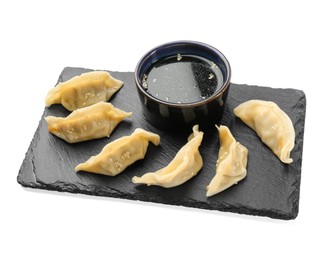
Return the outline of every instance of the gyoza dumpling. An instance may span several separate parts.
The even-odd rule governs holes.
[[[221,125],[219,129],[217,126],[219,132],[220,146],[216,168],[216,174],[207,187],[207,192],[206,196],[212,196],[230,187],[246,177],[247,170],[246,169],[247,163],[248,151],[246,147],[245,147],[235,140],[230,131],[226,126]]]
[[[174,187],[182,184],[190,179],[197,174],[200,169],[202,168],[203,164],[202,158],[199,151],[199,147],[202,141],[203,137],[203,132],[198,130],[198,125],[193,126],[193,133],[189,136],[188,141],[179,151],[169,165],[155,172],[145,174],[141,177],[136,177],[136,176],[132,178],[133,183],[138,183],[147,184],[148,186],[153,185],[161,186],[167,188]]]
[[[92,156],[89,160],[84,163],[79,164],[75,169],[77,171],[86,171],[110,176],[114,176],[122,172],[123,170],[136,161],[144,158],[150,141],[155,145],[159,145],[160,141],[159,135],[146,131],[142,129],[138,128],[129,136],[122,137],[106,145],[98,155]]]
[[[126,112],[115,107],[111,104],[106,102],[100,102],[91,106],[79,109],[74,111],[68,116],[64,118],[60,117],[49,116],[45,118],[48,124],[48,129],[51,133],[64,140],[70,143],[74,143],[83,141],[105,137],[108,137],[119,123],[124,119],[131,116],[133,114],[130,112]]]
[[[59,83],[58,85],[50,90],[45,100],[46,106],[49,106],[53,104],[62,104],[67,110],[72,111],[77,110],[75,109],[86,107],[101,101],[108,101],[115,92],[119,90],[122,86],[123,82],[112,77],[108,72],[104,71],[93,71],[91,72],[87,72],[80,75],[74,77],[67,81]]]
[[[258,100],[251,100],[241,104],[234,109],[235,115],[240,118],[243,122],[254,130],[261,139],[274,153],[284,163],[290,163],[293,161],[290,157],[290,153],[294,147],[295,139],[295,131],[292,122],[286,113],[279,108],[278,105],[273,102]]]

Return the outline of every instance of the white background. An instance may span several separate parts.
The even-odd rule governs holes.
[[[0,259],[138,259],[188,259],[216,259],[231,258],[270,259],[299,258],[321,259],[324,255],[324,155],[323,124],[325,39],[324,41],[325,10],[320,1],[175,1],[61,1],[11,1],[0,2],[0,59],[1,119],[0,238]],[[159,44],[178,39],[189,39],[205,42],[218,48],[225,54],[232,66],[232,82],[254,84],[279,88],[295,88],[305,91],[307,98],[307,107],[299,214],[296,220],[282,221],[265,218],[114,199],[35,190],[22,188],[16,181],[17,174],[44,109],[44,98],[49,88],[53,87],[62,69],[67,66],[71,66],[122,71],[133,71],[138,60],[146,51]]]

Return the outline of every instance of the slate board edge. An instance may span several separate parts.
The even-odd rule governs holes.
[[[175,203],[175,201],[166,201],[166,199],[157,199],[160,197],[155,197],[155,199],[151,199],[148,197],[142,197],[130,196],[125,193],[121,193],[115,190],[96,187],[94,188],[87,185],[87,190],[83,190],[79,187],[75,185],[70,185],[64,184],[64,186],[60,185],[60,182],[53,183],[49,185],[41,182],[33,182],[35,183],[24,182],[18,175],[17,179],[18,183],[27,188],[40,189],[51,191],[64,192],[77,194],[81,194],[94,196],[105,197],[138,201],[155,203],[175,206],[179,206],[216,211],[227,212],[241,214],[248,216],[256,216],[267,217],[280,220],[292,220],[296,218],[298,212],[298,208],[291,213],[293,214],[286,214],[280,211],[274,210],[258,210],[250,208],[245,207],[241,205],[239,211],[237,207],[233,207],[227,204],[220,204],[214,208],[212,208],[207,204],[201,203],[197,203],[194,207],[192,200],[177,200],[181,203]]]
[[[291,198],[295,199],[293,202],[293,208],[292,212],[293,214],[293,218],[291,219],[295,219],[298,215],[299,211],[300,188],[301,182],[301,170],[302,166],[303,150],[304,133],[305,125],[306,107],[307,101],[306,96],[304,92],[300,90],[294,90],[296,91],[300,93],[301,93],[301,97],[298,103],[297,102],[297,107],[298,105],[301,107],[300,112],[301,110],[301,115],[297,121],[296,124],[302,125],[298,133],[296,133],[297,136],[301,135],[302,137],[297,145],[297,149],[301,149],[301,156],[298,163],[299,164],[300,172],[299,177],[297,181],[298,182],[297,189],[291,194]]]

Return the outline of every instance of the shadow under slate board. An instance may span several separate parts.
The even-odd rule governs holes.
[[[247,148],[249,152],[247,171],[247,177],[236,185],[212,197],[206,198],[206,187],[215,174],[216,170],[216,162],[220,145],[217,130],[213,128],[206,130],[200,149],[204,164],[200,172],[192,179],[180,186],[168,189],[156,186],[134,185],[131,180],[133,176],[140,176],[148,172],[155,171],[167,165],[174,157],[177,152],[186,142],[191,130],[180,133],[165,132],[152,126],[144,117],[134,81],[132,72],[110,72],[113,76],[123,81],[124,85],[118,93],[114,95],[110,102],[115,106],[128,112],[133,112],[133,116],[120,123],[109,138],[105,138],[73,144],[69,144],[49,133],[44,117],[49,115],[58,116],[66,116],[70,113],[60,105],[54,105],[45,109],[39,124],[20,169],[17,179],[22,186],[49,190],[128,199],[215,210],[233,212],[243,214],[264,216],[281,219],[294,219],[298,215],[304,128],[306,103],[304,92],[293,89],[274,89],[270,88],[237,84],[232,84],[229,93],[223,116],[220,123],[229,127],[235,138]],[[293,163],[289,165],[281,163],[271,150],[264,145],[256,134],[239,119],[234,116],[233,110],[237,105],[251,99],[269,100],[277,103],[289,116],[293,122],[296,133],[295,146],[292,152]],[[145,158],[128,167],[124,172],[114,177],[74,171],[75,166],[101,151],[106,144],[123,136],[129,135],[138,127],[159,134],[161,138],[161,144],[157,147],[150,144]],[[89,70],[81,68],[68,68],[63,69],[58,81],[64,81]]]

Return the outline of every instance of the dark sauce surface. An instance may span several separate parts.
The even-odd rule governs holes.
[[[144,75],[142,79],[142,87],[147,90],[149,94],[159,99],[173,103],[190,103],[203,100],[211,96],[218,89],[223,85],[223,76],[221,71],[217,65],[211,61],[202,57],[189,55],[179,55],[173,56],[158,61],[151,66]]]

